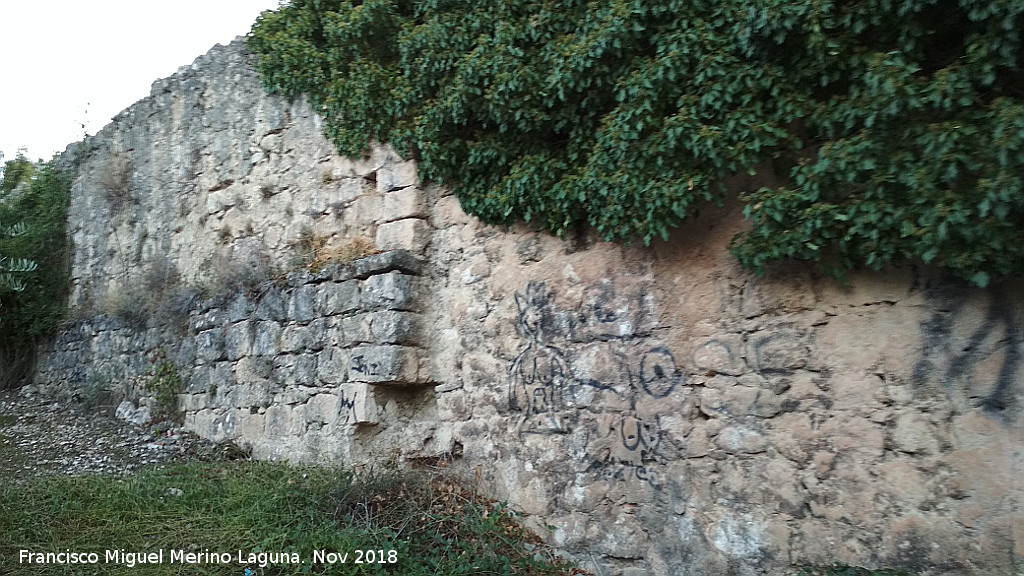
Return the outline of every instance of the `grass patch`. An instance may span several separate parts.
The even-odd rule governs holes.
[[[314,273],[319,271],[327,265],[334,262],[347,263],[357,259],[369,256],[380,252],[372,240],[361,236],[341,238],[334,238],[315,234],[308,228],[303,230],[298,241],[293,246],[297,253],[295,264],[307,268]]]
[[[530,539],[503,505],[478,497],[474,492],[441,475],[386,472],[360,478],[339,470],[302,468],[248,461],[186,464],[162,470],[148,470],[126,478],[99,476],[41,479],[21,486],[0,482],[0,564],[26,575],[242,575],[248,567],[252,574],[267,576],[281,574],[398,574],[407,575],[516,574],[531,575],[582,573],[539,552],[545,548],[526,544]],[[99,564],[53,565],[19,564],[19,550],[35,552],[96,552]],[[163,552],[163,564],[104,563],[106,549],[136,553]],[[229,553],[229,563],[169,563],[171,551]],[[302,563],[257,561],[249,564],[249,553],[297,553]],[[349,555],[345,564],[313,563],[315,550]],[[358,550],[375,552],[376,563],[355,564]]]

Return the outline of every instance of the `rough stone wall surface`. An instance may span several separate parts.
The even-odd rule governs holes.
[[[208,438],[237,440],[260,458],[361,464],[377,460],[449,459],[515,507],[544,538],[597,574],[761,574],[839,562],[867,566],[894,566],[930,574],[1024,574],[1024,333],[1024,299],[1019,281],[977,291],[913,268],[851,276],[848,286],[799,266],[776,269],[763,279],[739,268],[728,253],[728,241],[744,225],[737,209],[712,210],[668,241],[645,249],[598,242],[587,235],[565,241],[521,227],[496,229],[465,215],[450,192],[418,182],[414,165],[381,146],[365,159],[340,158],[319,133],[319,119],[303,101],[292,103],[264,94],[242,43],[217,48],[165,81],[80,148],[70,219],[75,244],[73,304],[78,320],[44,350],[36,384],[54,393],[90,395],[114,382],[130,402],[155,408],[146,376],[161,350],[183,378],[179,404],[186,426]]]

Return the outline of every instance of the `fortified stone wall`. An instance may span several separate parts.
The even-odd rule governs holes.
[[[780,267],[761,279],[737,267],[726,246],[744,224],[736,206],[713,209],[665,242],[648,247],[600,243],[586,233],[565,241],[526,228],[491,228],[464,214],[449,191],[419,183],[414,164],[379,146],[368,159],[342,159],[319,133],[319,120],[303,101],[289,103],[263,93],[242,42],[213,50],[166,81],[76,151],[81,161],[70,216],[75,245],[73,306],[79,319],[44,351],[36,385],[54,394],[126,398],[121,414],[139,418],[159,407],[145,385],[154,361],[172,362],[183,381],[179,402],[186,426],[207,438],[236,440],[261,458],[358,464],[378,460],[449,459],[498,498],[508,500],[545,539],[597,574],[775,574],[810,564],[888,565],[933,574],[1021,574],[1024,563],[1024,442],[1021,397],[1024,392],[1024,299],[1019,281],[977,291],[915,267],[851,276],[848,286],[800,266]],[[734,190],[756,184],[737,179]]]

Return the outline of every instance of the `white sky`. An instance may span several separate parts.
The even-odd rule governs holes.
[[[149,93],[152,81],[172,75],[180,66],[189,64],[216,44],[225,44],[249,31],[260,11],[278,8],[279,0],[0,0],[0,148],[6,160],[14,159],[19,146],[27,146],[29,159],[47,158],[83,137],[82,123],[90,136],[100,130],[118,113]]]

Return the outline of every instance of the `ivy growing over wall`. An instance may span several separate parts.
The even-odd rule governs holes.
[[[257,19],[249,40],[267,89],[293,97],[304,93],[325,118],[325,132],[346,155],[364,154],[372,140],[387,141],[419,161],[421,176],[452,186],[466,211],[494,224],[525,220],[562,235],[585,223],[610,240],[665,238],[705,201],[719,202],[724,197],[723,178],[768,169],[785,178],[785,185],[743,194],[752,228],[734,239],[733,250],[742,263],[758,270],[779,259],[817,260],[833,271],[916,259],[941,266],[979,285],[1024,270],[1024,74],[1021,70],[1024,3],[1020,0],[762,0],[609,0],[603,3],[568,0],[363,0],[296,0]]]

